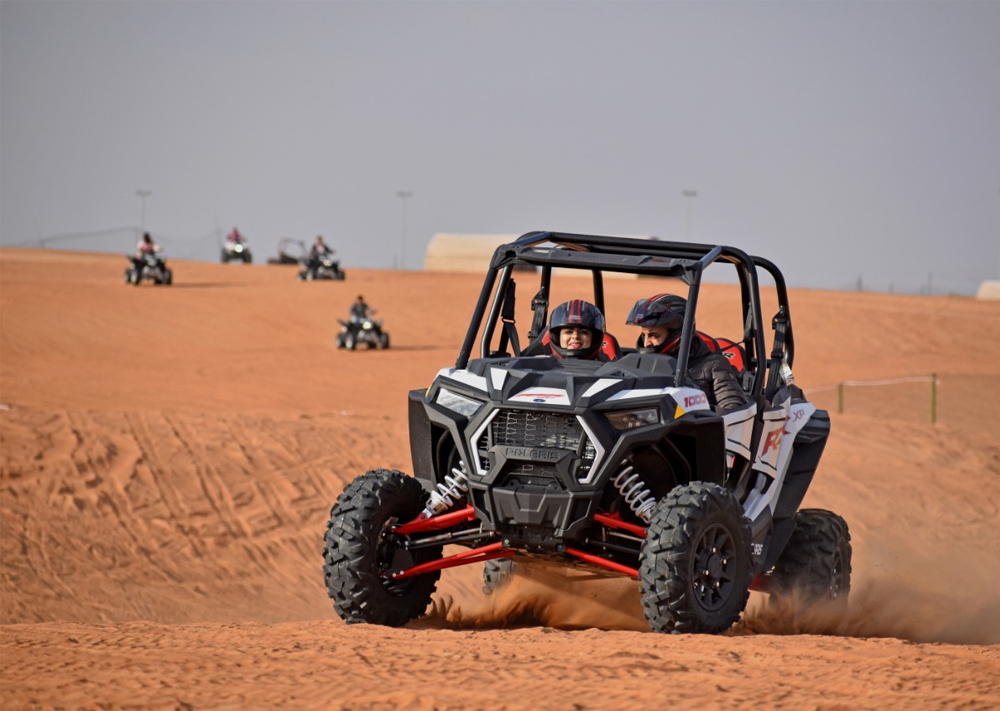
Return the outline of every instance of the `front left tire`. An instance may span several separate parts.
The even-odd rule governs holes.
[[[675,488],[659,502],[652,516],[640,554],[639,580],[645,615],[653,631],[672,634],[691,633],[719,634],[738,621],[748,601],[753,569],[750,526],[739,503],[732,494],[720,486],[703,481]]]

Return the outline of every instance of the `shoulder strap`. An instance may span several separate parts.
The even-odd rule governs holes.
[[[773,346],[768,365],[768,378],[765,389],[764,395],[770,401],[781,387],[780,369],[783,362],[785,350],[785,340],[788,324],[788,317],[785,307],[781,306],[772,320],[772,327],[775,332]]]
[[[535,340],[542,332],[545,328],[548,306],[547,288],[543,285],[531,301],[531,306],[534,314],[531,327],[528,334],[529,342]]]
[[[502,353],[506,351],[507,344],[510,343],[514,355],[518,356],[521,354],[515,320],[515,297],[516,287],[515,282],[512,278],[507,285],[501,310],[501,319],[504,325],[500,338],[498,350]]]

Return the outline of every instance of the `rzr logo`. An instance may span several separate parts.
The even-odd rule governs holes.
[[[703,394],[698,394],[700,395],[685,397],[684,406],[685,408],[689,408],[695,405],[702,404],[707,404],[707,397]]]
[[[783,427],[774,430],[767,435],[764,448],[762,452],[762,456],[766,455],[769,450],[772,446],[777,450],[780,446],[781,440],[784,433]]]

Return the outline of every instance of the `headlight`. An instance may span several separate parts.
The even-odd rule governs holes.
[[[655,424],[659,423],[659,412],[657,408],[652,407],[634,410],[606,413],[605,416],[614,429],[619,430],[627,430],[647,425]]]
[[[439,390],[436,399],[436,403],[450,410],[466,417],[470,417],[478,411],[483,403],[443,388]]]

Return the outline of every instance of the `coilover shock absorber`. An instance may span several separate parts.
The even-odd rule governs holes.
[[[449,508],[468,491],[468,480],[464,462],[459,462],[459,467],[453,467],[450,473],[454,476],[445,475],[443,482],[439,482],[431,493],[421,517],[426,518],[433,516]]]
[[[627,465],[613,478],[613,483],[636,516],[648,524],[651,520],[652,514],[657,502],[638,474],[631,465]]]

